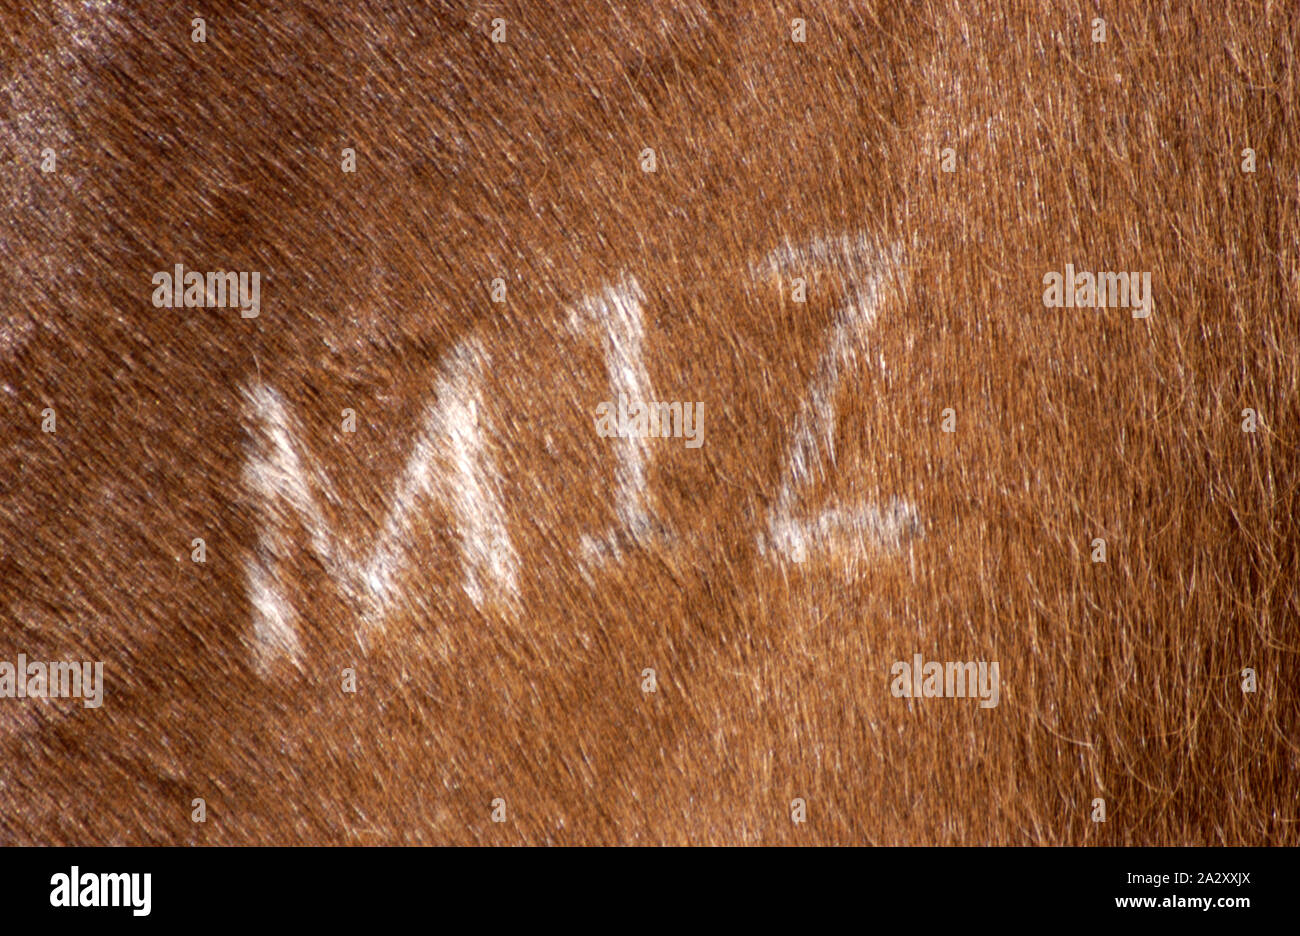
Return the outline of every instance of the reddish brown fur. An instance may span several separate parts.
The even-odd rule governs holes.
[[[187,5],[4,4],[0,286],[9,302],[0,351],[0,656],[106,661],[105,705],[0,699],[0,841],[18,843],[1298,843],[1297,448],[1297,14],[1284,3],[1109,4],[1107,43],[1089,40],[1093,7],[1072,2],[937,3],[520,3],[207,7],[208,42],[192,43]],[[519,563],[523,613],[475,608],[462,592],[458,537],[443,506],[426,500],[404,604],[368,648],[355,638],[359,612],[288,512],[276,522],[296,547],[279,569],[301,621],[302,662],[255,669],[245,574],[266,519],[242,475],[257,434],[240,391],[259,381],[281,393],[339,499],[326,509],[335,530],[359,543],[376,535],[448,349],[475,336],[491,356],[484,415]],[[778,244],[860,231],[905,246],[905,269],[871,330],[870,361],[839,380],[834,467],[804,501],[899,495],[916,502],[925,530],[898,554],[818,554],[798,566],[757,550],[799,408],[854,270],[820,271],[801,306],[781,281],[747,274]],[[579,537],[614,525],[614,448],[592,431],[592,408],[610,396],[599,341],[567,330],[570,307],[627,272],[646,290],[646,366],[663,399],[707,401],[703,448],[651,441],[650,494],[669,537],[645,543],[585,581],[576,564]],[[1154,270],[1155,314],[1043,308],[1042,275],[1068,261],[1092,269]],[[1002,704],[893,698],[888,667],[913,657],[1002,661]],[[262,272],[262,311],[153,308],[149,275],[175,265]],[[1107,564],[1088,561],[1093,537],[1109,540]],[[956,148],[958,172],[939,171],[940,146]],[[1240,431],[1244,407],[1262,414],[1259,433]],[[1239,171],[1244,146],[1258,150],[1259,172]],[[507,280],[507,304],[489,301],[488,282]],[[207,564],[189,561],[193,537],[207,539]],[[356,148],[358,172],[340,172],[341,148]],[[343,668],[357,668],[359,692],[340,692]],[[45,145],[58,151],[58,172],[38,170]],[[792,798],[808,801],[808,823],[790,822]],[[507,42],[488,40],[493,17],[508,20]],[[1240,691],[1242,668],[1258,671],[1258,693]],[[640,691],[643,668],[656,668],[659,692]],[[654,175],[637,165],[645,146],[660,158]],[[802,16],[809,41],[791,43],[791,19]],[[958,432],[939,431],[943,408],[956,410]],[[1089,820],[1094,797],[1107,799],[1107,822]],[[207,800],[208,822],[191,821],[192,798]],[[358,432],[339,431],[346,407],[358,411]],[[57,410],[57,433],[40,431],[44,408]]]

